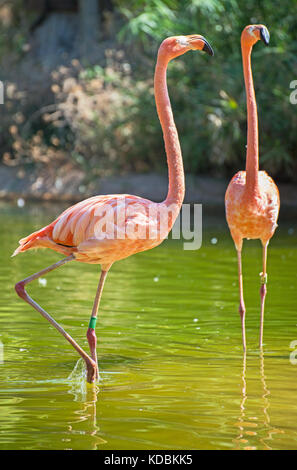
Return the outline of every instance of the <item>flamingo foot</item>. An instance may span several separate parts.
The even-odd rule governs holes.
[[[99,378],[99,372],[97,363],[94,360],[90,359],[89,360],[85,360],[85,362],[87,370],[87,382],[91,384],[96,382]]]
[[[259,347],[261,350],[263,346],[263,332],[264,318],[264,314],[265,300],[267,292],[267,285],[266,287],[267,279],[267,274],[266,277],[261,277],[260,297],[261,297],[261,308],[260,327]]]
[[[243,351],[245,352],[246,350],[246,343],[245,324],[245,315],[246,311],[244,302],[243,299],[240,303],[239,308],[239,313],[241,318],[242,334]]]
[[[98,366],[96,349],[97,343],[97,339],[94,328],[89,327],[87,331],[87,339],[89,344],[92,360],[92,365],[93,363],[95,367],[94,374],[94,380],[98,380],[99,378],[99,370]],[[88,367],[90,367],[91,366],[87,364],[87,377],[88,375]],[[91,370],[90,373],[91,375]]]

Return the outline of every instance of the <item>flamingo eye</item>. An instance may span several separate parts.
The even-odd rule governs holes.
[[[188,39],[184,36],[180,36],[179,38],[178,36],[177,43],[179,45],[185,47],[189,46],[189,44]]]
[[[255,38],[256,38],[255,32],[253,31],[255,31],[255,27],[254,26],[250,26],[252,27],[248,28],[248,31],[251,36]]]

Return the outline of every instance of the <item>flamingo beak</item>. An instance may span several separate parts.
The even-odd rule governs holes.
[[[196,50],[202,50],[211,56],[215,55],[212,48],[208,42],[203,36],[199,35],[190,35],[186,37],[187,42],[188,40],[188,45],[191,49]]]
[[[269,44],[270,36],[270,35],[267,28],[265,27],[261,27],[260,30],[260,37],[262,41],[263,41],[266,46]]]
[[[215,55],[214,54],[214,52],[212,48],[206,39],[203,37],[202,39],[204,43],[204,46],[202,50],[211,56]]]

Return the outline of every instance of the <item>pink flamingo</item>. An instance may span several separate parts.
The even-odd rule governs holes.
[[[20,240],[20,246],[15,250],[14,255],[32,248],[49,248],[65,255],[65,258],[17,283],[15,287],[17,294],[33,307],[61,333],[76,350],[85,362],[87,370],[87,381],[93,383],[99,376],[96,351],[97,340],[95,328],[100,299],[107,274],[113,263],[136,253],[150,249],[160,244],[166,237],[178,215],[184,198],[184,174],[182,156],[176,127],[174,121],[167,89],[166,72],[169,61],[191,50],[202,50],[213,56],[212,48],[203,36],[197,35],[169,37],[163,41],[159,49],[154,79],[155,97],[158,115],[163,132],[169,172],[169,186],[166,200],[160,204],[132,195],[123,194],[91,197],[65,210],[57,219],[47,226]],[[51,316],[29,296],[25,289],[27,284],[72,260],[101,265],[101,274],[94,302],[87,334],[91,358]],[[168,214],[166,225],[161,222],[163,214]]]
[[[238,259],[239,292],[240,296],[239,312],[241,317],[243,349],[246,350],[245,319],[245,307],[243,295],[243,288],[241,255],[243,239],[260,239],[263,247],[263,269],[260,275],[261,281],[260,295],[261,299],[260,334],[259,345],[262,349],[263,339],[264,309],[266,293],[267,275],[266,268],[268,244],[276,229],[280,203],[278,189],[271,177],[264,171],[259,171],[258,144],[258,129],[257,106],[255,96],[251,66],[251,52],[254,45],[260,38],[267,46],[269,42],[269,33],[266,27],[262,25],[249,25],[242,31],[241,42],[244,76],[247,100],[247,142],[246,171],[239,171],[232,179],[227,189],[225,197],[226,216],[230,231],[237,251]]]

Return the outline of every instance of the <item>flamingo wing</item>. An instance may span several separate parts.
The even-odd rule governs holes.
[[[15,251],[14,255],[32,248],[46,247],[67,255],[73,253],[78,261],[90,263],[110,264],[116,260],[124,258],[139,251],[143,251],[159,244],[162,240],[158,236],[157,217],[152,217],[152,207],[157,208],[157,204],[150,201],[136,196],[124,195],[111,195],[107,196],[97,196],[87,199],[68,208],[55,220],[49,225],[19,241],[20,245]]]

